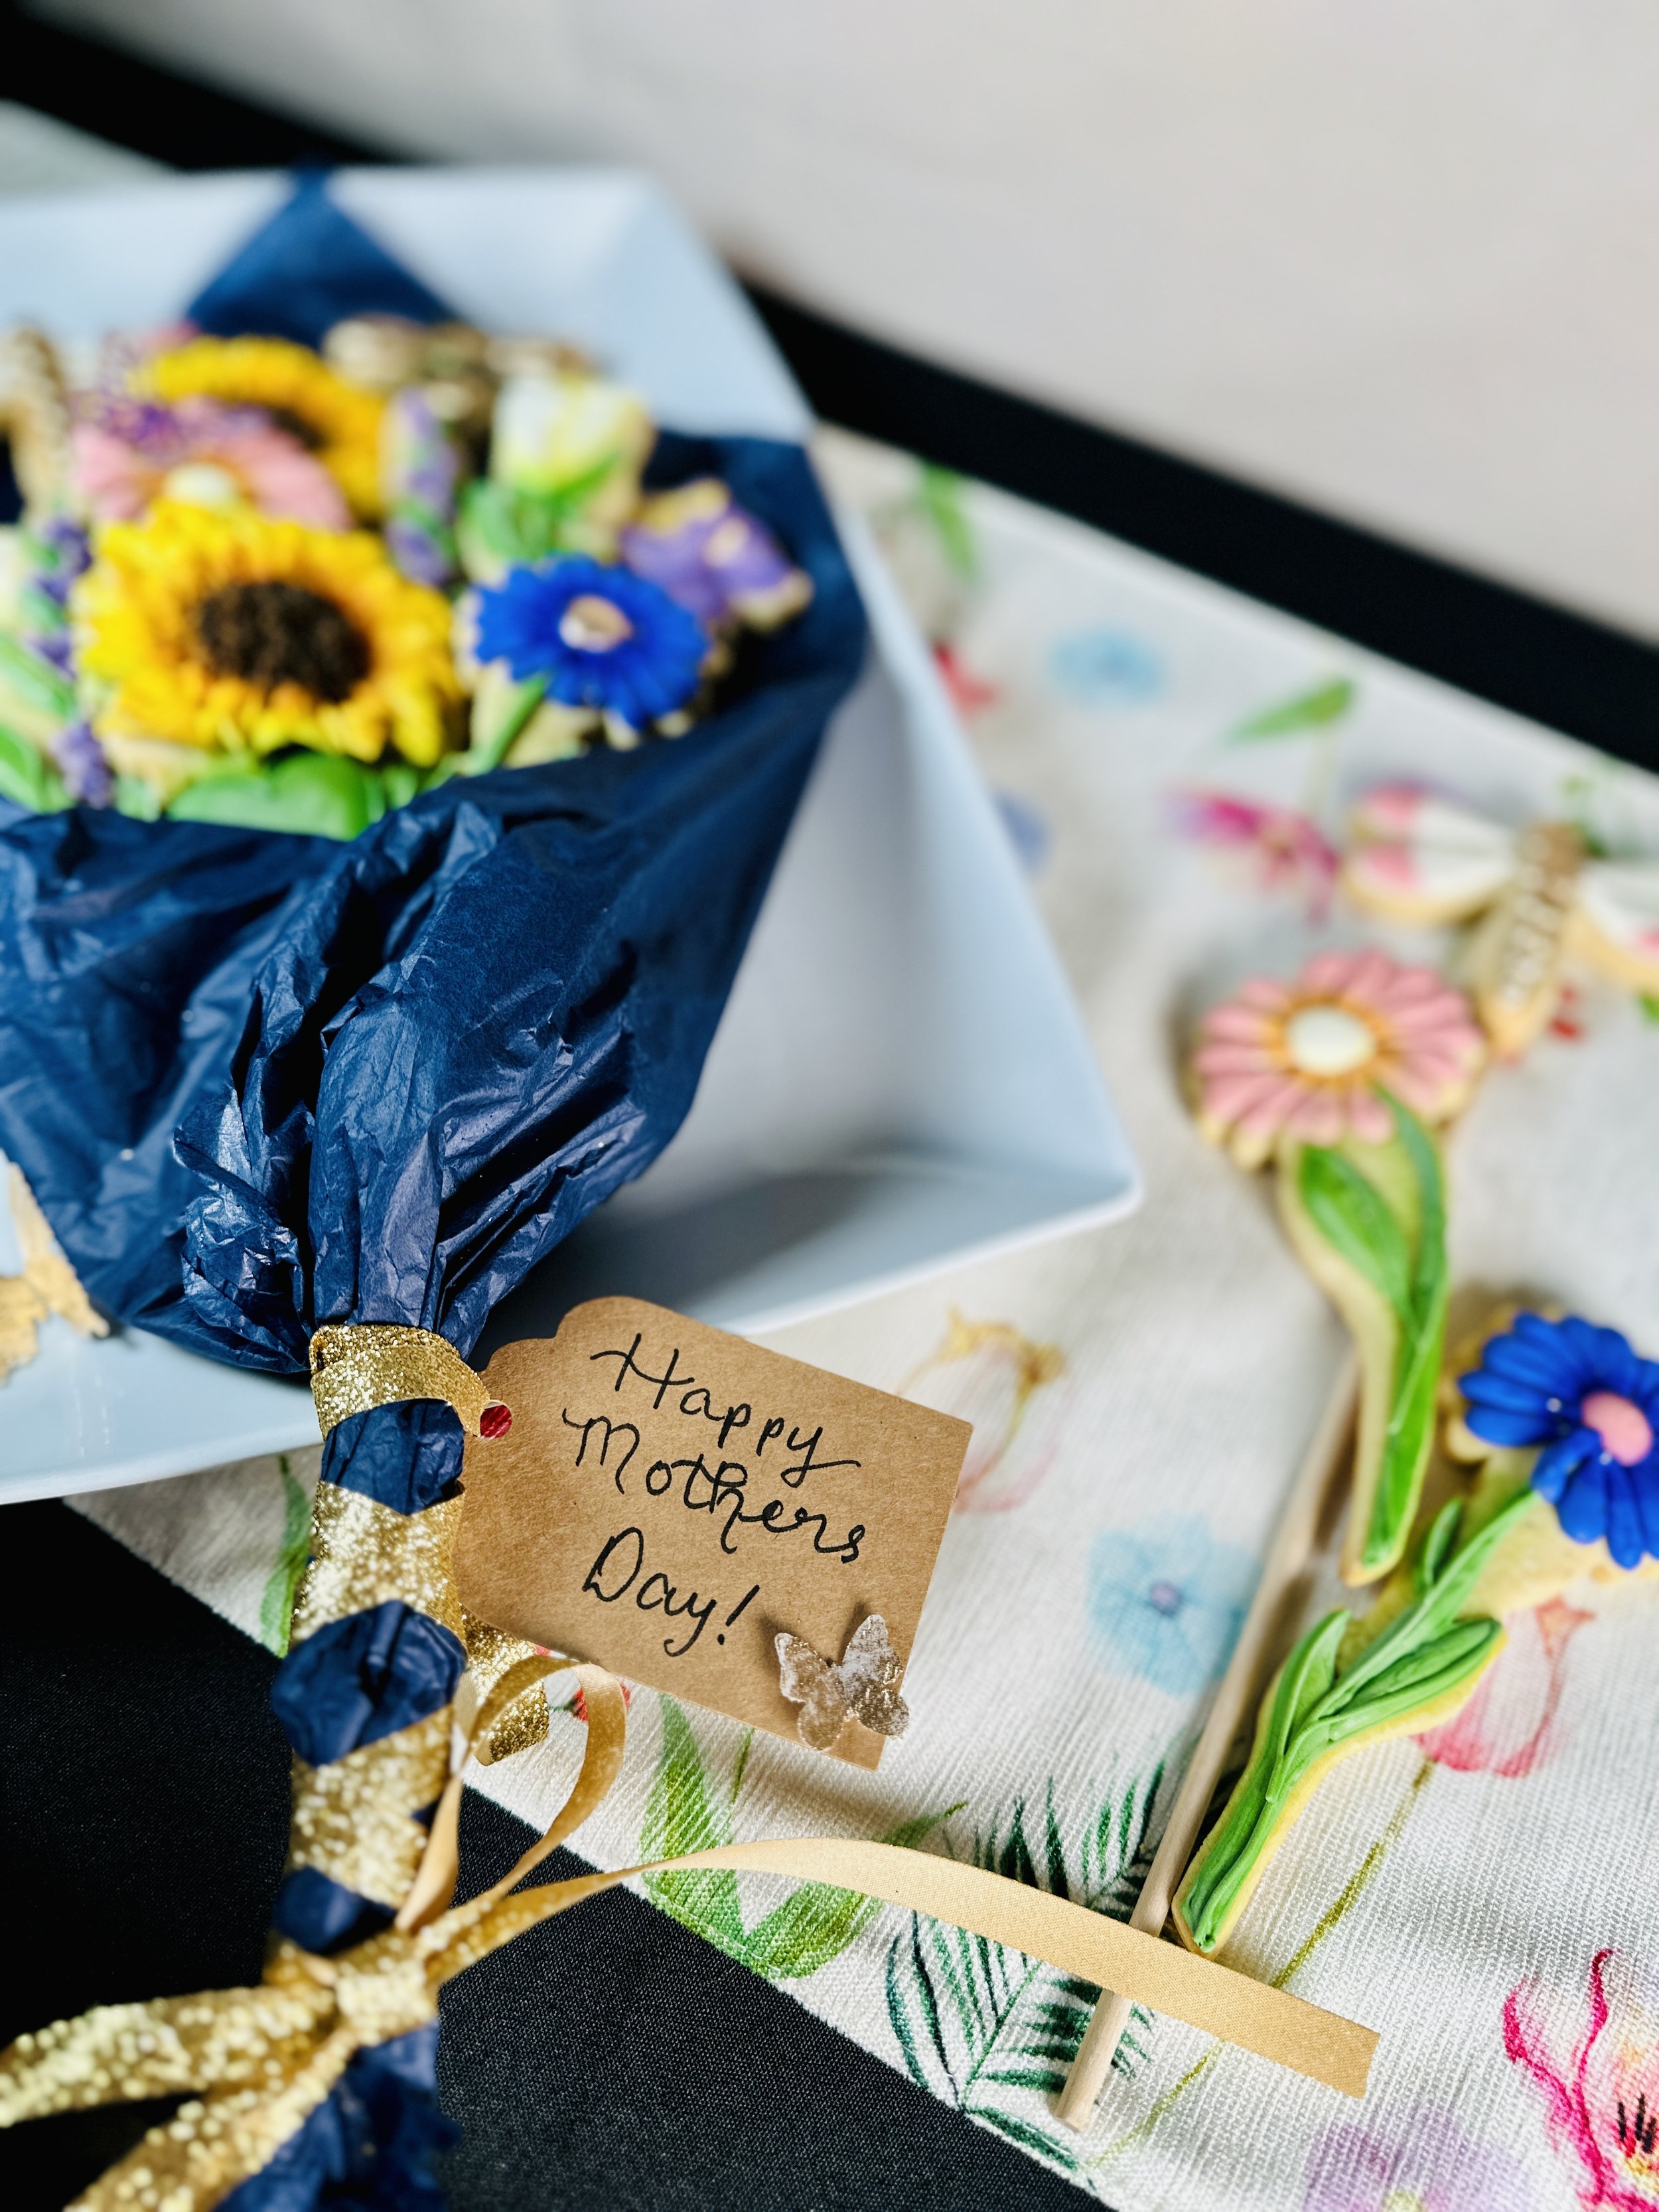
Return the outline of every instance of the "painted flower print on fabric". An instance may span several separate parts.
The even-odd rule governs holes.
[[[1097,1654],[1108,1669],[1128,1673],[1174,1696],[1193,1696],[1220,1674],[1236,1640],[1260,1570],[1253,1554],[1215,1540],[1203,1522],[1193,1516],[1166,1516],[1141,1523],[1133,1530],[1106,1529],[1097,1539],[1091,1553],[1089,1618]]]
[[[1590,1545],[1604,1536],[1614,1561],[1624,1569],[1636,1568],[1645,1553],[1659,1556],[1659,1364],[1638,1357],[1622,1334],[1571,1316],[1555,1322],[1525,1311],[1486,1344],[1479,1369],[1459,1380],[1468,1405],[1466,1425],[1479,1438],[1506,1449],[1540,1446],[1531,1475],[1533,1487],[1554,1507],[1563,1532],[1576,1542]]]
[[[1578,2199],[1587,2208],[1612,2207],[1614,2212],[1650,2212],[1659,2201],[1659,2032],[1627,1997],[1614,2004],[1607,1992],[1611,1948],[1598,1952],[1589,1966],[1584,2024],[1569,2055],[1563,2057],[1538,2018],[1534,1995],[1524,1984],[1512,1990],[1503,2009],[1504,2044],[1508,2058],[1524,2068],[1543,2096],[1550,2137],[1557,2150],[1577,2159],[1583,2171]]]
[[[1030,1340],[1009,1322],[971,1322],[952,1306],[939,1346],[903,1379],[898,1394],[970,1422],[974,1431],[957,1487],[955,1510],[998,1513],[1020,1505],[1035,1492],[1053,1465],[1060,1443],[1058,1419],[1065,1398],[1053,1388],[1065,1372],[1066,1357],[1058,1346]]]
[[[1517,2162],[1490,2145],[1474,2142],[1447,2112],[1429,2106],[1414,2109],[1390,2128],[1342,2124],[1331,2127],[1314,2146],[1306,2168],[1304,2212],[1529,2212],[1535,2198]]]
[[[549,696],[563,705],[605,710],[635,729],[684,707],[696,689],[709,641],[696,618],[658,586],[623,570],[579,555],[542,565],[514,568],[499,586],[480,587],[477,597],[476,655],[481,663],[505,660],[515,681],[545,677]]]
[[[1395,1131],[1389,1094],[1431,1122],[1443,1121],[1462,1107],[1485,1057],[1484,1042],[1465,999],[1430,968],[1401,966],[1378,951],[1325,952],[1309,961],[1291,984],[1256,977],[1206,1016],[1194,1066],[1200,1085],[1199,1127],[1212,1142],[1226,1142],[1238,1164],[1253,1169],[1266,1161],[1281,1134],[1321,1146],[1334,1146],[1349,1134],[1364,1142],[1384,1143]]]
[[[1433,1763],[1462,1772],[1492,1773],[1504,1778],[1521,1779],[1548,1762],[1558,1747],[1557,1718],[1565,1681],[1566,1652],[1572,1638],[1596,1616],[1557,1596],[1504,1622],[1508,1642],[1496,1665],[1482,1678],[1472,1698],[1450,1721],[1417,1737],[1418,1747]]]
[[[1220,791],[1194,789],[1172,793],[1171,808],[1175,834],[1187,841],[1218,850],[1235,853],[1252,864],[1256,888],[1264,894],[1287,893],[1302,897],[1310,920],[1321,921],[1328,914],[1340,858],[1311,816],[1298,810],[1256,802]]]
[[[1128,632],[1103,626],[1069,635],[1058,641],[1050,653],[1049,670],[1056,688],[1080,705],[1098,709],[1140,705],[1156,696],[1164,685],[1164,670],[1160,658],[1149,646]]]
[[[964,722],[969,722],[1000,702],[1002,696],[1001,686],[979,672],[969,660],[961,648],[948,640],[941,640],[933,644],[933,660],[951,702]]]

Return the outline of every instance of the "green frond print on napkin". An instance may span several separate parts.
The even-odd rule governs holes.
[[[919,476],[917,496],[920,507],[933,531],[950,568],[964,581],[971,582],[977,578],[980,563],[973,528],[965,509],[965,481],[955,472],[933,465],[922,464]]]
[[[1307,732],[1325,729],[1344,719],[1357,696],[1357,687],[1350,678],[1336,678],[1261,710],[1235,726],[1230,734],[1233,742],[1249,742],[1301,734]]]
[[[1010,2093],[1058,2094],[1084,2038],[1098,1991],[1094,1985],[966,1931],[915,1914],[890,1946],[886,1963],[887,2012],[907,2069],[920,2087],[1068,2172],[1080,2170],[1082,2160],[1066,2139],[1011,2107]],[[1016,1801],[1006,1823],[973,1836],[971,1863],[1113,1917],[1127,1919],[1147,1878],[1156,1843],[1149,1825],[1164,1771],[1161,1764],[1149,1777],[1103,1802],[1074,1857],[1067,1851],[1049,1784],[1034,1846],[1036,1820],[1024,1799]],[[1114,2069],[1130,2075],[1146,2052],[1137,2037],[1151,2025],[1148,2015],[1137,2007],[1114,2061]]]
[[[646,1893],[663,1911],[735,1960],[773,1980],[805,1978],[844,1952],[881,1910],[879,1901],[823,1884],[803,1884],[752,1928],[744,1925],[737,1875],[729,1870],[646,1876]],[[661,1696],[663,1748],[647,1803],[640,1849],[643,1858],[654,1859],[720,1847],[735,1840],[732,1818],[752,1746],[753,1730],[746,1731],[739,1744],[729,1788],[720,1791],[711,1782],[690,1725],[678,1703]],[[877,1840],[909,1849],[921,1844],[961,1807],[955,1806],[901,1824]]]
[[[281,1455],[278,1462],[283,1490],[284,1521],[280,1553],[263,1592],[260,1612],[260,1641],[280,1657],[288,1651],[295,1591],[309,1558],[311,1499],[305,1487],[292,1476],[287,1455]]]

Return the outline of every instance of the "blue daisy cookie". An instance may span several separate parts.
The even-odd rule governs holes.
[[[696,618],[658,586],[623,568],[573,555],[547,562],[512,568],[499,585],[482,586],[477,594],[476,652],[479,662],[506,661],[515,681],[545,678],[547,696],[568,707],[586,708],[612,715],[637,731],[685,707],[696,691],[711,641]]]
[[[1659,1364],[1641,1358],[1621,1333],[1571,1316],[1555,1322],[1526,1311],[1485,1345],[1479,1368],[1460,1378],[1468,1430],[1487,1443],[1509,1449],[1539,1448],[1530,1478],[1534,1488],[1554,1507],[1562,1531],[1577,1542],[1589,1544],[1603,1538],[1620,1567],[1633,1570],[1645,1553],[1659,1559]]]

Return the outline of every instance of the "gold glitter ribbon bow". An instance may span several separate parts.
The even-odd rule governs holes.
[[[186,2091],[190,2100],[78,2198],[69,2212],[205,2212],[262,2166],[327,2096],[356,2052],[434,2021],[444,1983],[532,1926],[635,1876],[694,1870],[759,1870],[848,1889],[949,1922],[1298,2070],[1351,2095],[1362,2095],[1376,2039],[1374,2032],[1054,1895],[955,1860],[881,1844],[811,1836],[737,1844],[519,1890],[519,1883],[601,1804],[622,1768],[627,1711],[620,1684],[605,1670],[549,1653],[518,1662],[477,1705],[461,1742],[486,1739],[511,1705],[550,1674],[573,1668],[583,1693],[588,1733],[580,1772],[557,1818],[502,1880],[465,1904],[452,1907],[464,1756],[445,1787],[421,1864],[391,1929],[331,1959],[276,1941],[259,1986],[105,2007],[21,2038],[0,2057],[0,2123]]]
[[[520,1662],[477,1705],[436,1814],[424,1856],[392,1928],[333,1958],[318,1957],[284,1938],[273,1941],[259,1986],[103,2007],[21,2038],[0,2056],[0,2124],[110,2103],[188,2092],[190,2100],[76,2200],[76,2212],[204,2212],[262,2167],[331,2092],[355,2053],[435,2020],[437,1993],[447,1979],[546,1914],[508,1893],[589,1815],[611,1787],[622,1764],[627,1713],[620,1684],[601,1668],[574,1665],[587,1713],[587,1745],[578,1779],[552,1825],[501,1881],[460,1907],[449,1907],[459,1869],[457,1840],[464,1755],[526,1691],[574,1663],[551,1653]]]

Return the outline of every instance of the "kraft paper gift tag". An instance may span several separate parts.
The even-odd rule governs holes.
[[[836,1662],[861,1620],[879,1614],[900,1661],[907,1662],[971,1431],[969,1424],[825,1372],[640,1300],[607,1297],[574,1309],[553,1339],[511,1344],[495,1354],[483,1380],[513,1417],[506,1435],[468,1439],[454,1566],[465,1611],[497,1628],[795,1741],[801,1709],[781,1694],[775,1637],[787,1632]],[[834,1755],[873,1769],[884,1739],[850,1720],[834,1745]]]

